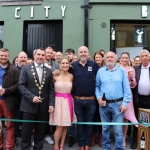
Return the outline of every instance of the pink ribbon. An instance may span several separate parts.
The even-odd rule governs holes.
[[[70,93],[60,93],[56,92],[55,95],[57,97],[61,97],[69,99],[68,100],[69,107],[70,113],[71,123],[73,120],[73,109],[72,96]]]

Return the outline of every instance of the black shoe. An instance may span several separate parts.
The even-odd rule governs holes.
[[[135,142],[133,142],[130,147],[132,149],[136,149],[137,147],[137,143]]]
[[[5,150],[2,148],[4,147],[0,148],[0,150]]]
[[[71,136],[69,138],[69,145],[67,146],[72,147],[74,144],[74,138],[75,137]]]

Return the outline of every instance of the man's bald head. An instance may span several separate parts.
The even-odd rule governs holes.
[[[87,61],[89,53],[89,51],[87,47],[85,46],[80,46],[78,49],[78,55],[80,59],[80,61],[84,61],[83,62]]]
[[[27,64],[28,57],[26,53],[23,51],[21,51],[18,55],[18,66],[21,67]]]

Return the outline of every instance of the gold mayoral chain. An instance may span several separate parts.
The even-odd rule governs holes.
[[[46,68],[44,68],[44,76],[42,82],[41,80],[41,84],[39,84],[35,75],[34,68],[33,64],[32,66],[31,64],[31,70],[34,77],[34,82],[35,80],[36,86],[37,86],[39,90],[38,95],[39,93],[39,98],[41,98],[41,97],[40,94],[41,96],[41,91],[45,82],[46,76]]]

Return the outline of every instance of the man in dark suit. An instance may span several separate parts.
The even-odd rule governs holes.
[[[35,51],[34,56],[34,60],[33,64],[24,66],[22,67],[19,79],[19,89],[21,92],[23,96],[21,102],[20,110],[23,112],[23,119],[26,120],[47,121],[48,113],[48,112],[52,112],[54,108],[54,86],[53,81],[52,74],[51,70],[44,66],[45,53],[44,49],[39,48]],[[31,137],[33,126],[34,125],[35,132],[34,141],[34,145],[33,149],[36,150],[41,150],[43,146],[43,142],[46,124],[44,123],[23,122],[23,126],[22,133],[22,138],[21,149],[24,150],[28,150],[30,149],[31,141]]]
[[[135,88],[132,90],[133,94],[133,101],[135,114],[138,120],[138,108],[143,108],[150,109],[150,70],[149,55],[149,51],[147,50],[142,50],[140,53],[140,57],[141,65],[137,66],[135,69],[135,76],[137,84]],[[133,139],[132,143],[130,147],[132,149],[136,149],[137,147],[137,134],[138,130],[137,127],[133,126]]]

